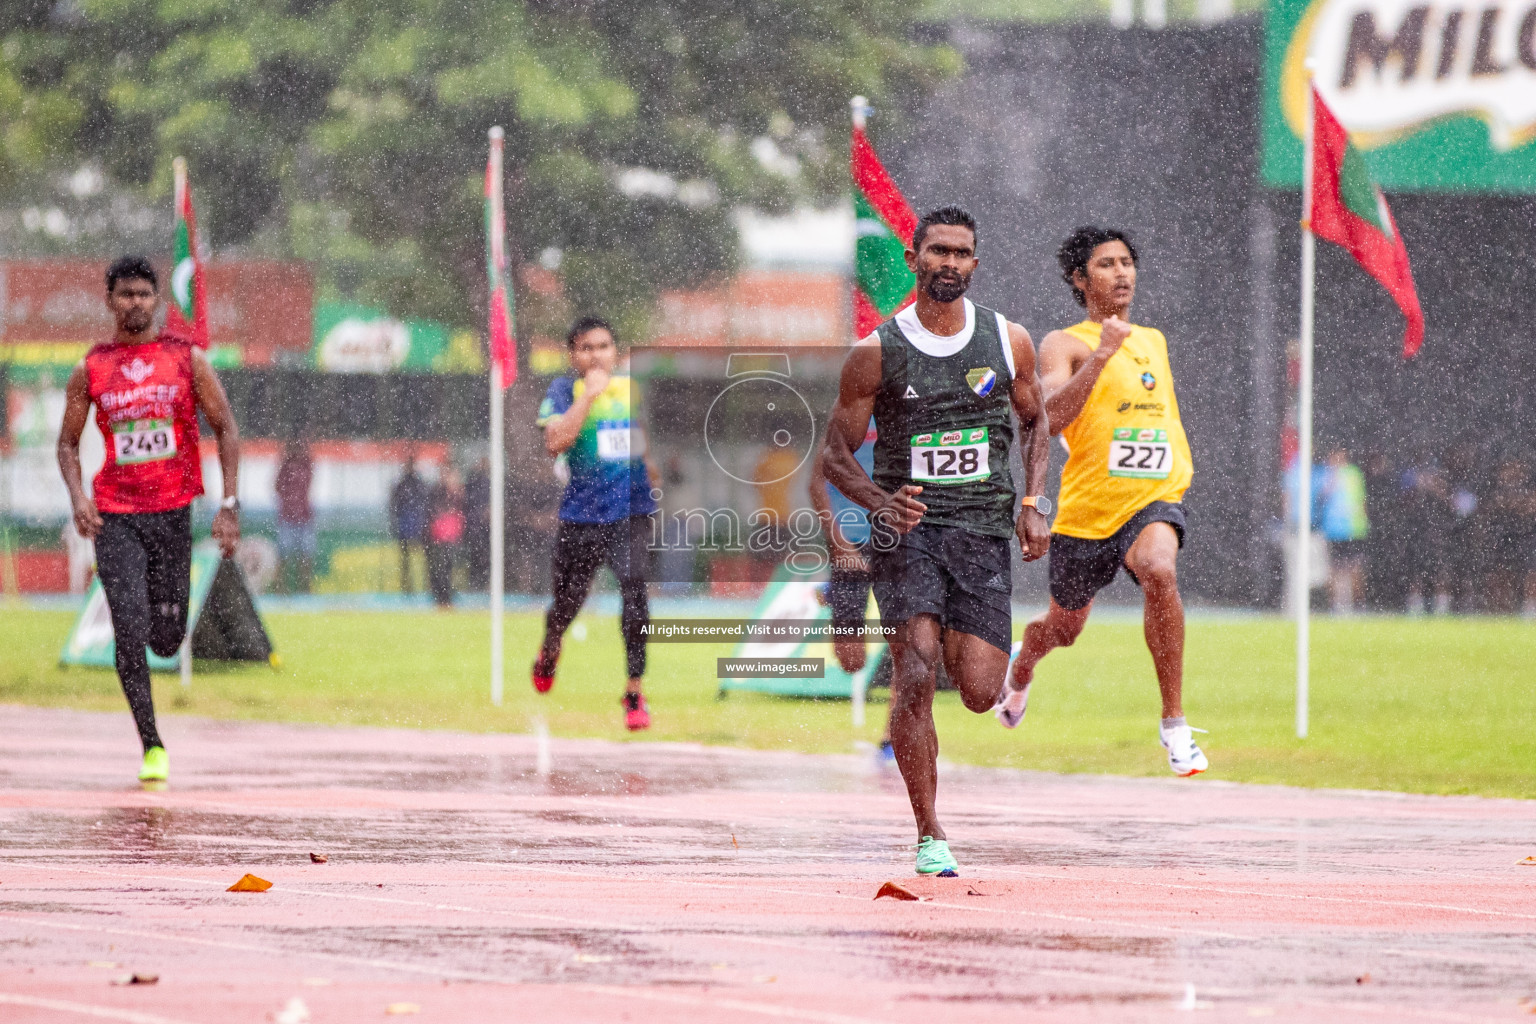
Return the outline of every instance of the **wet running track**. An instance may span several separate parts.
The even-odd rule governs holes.
[[[4,707],[7,737],[0,755],[0,1022],[249,1022],[492,1021],[966,1022],[988,1020],[1528,1021],[1536,1001],[1536,865],[1536,802],[1244,787],[1211,779],[1141,780],[951,768],[941,782],[941,804],[964,878],[913,880],[908,811],[897,775],[864,757],[822,757],[663,745],[529,738],[166,719],[174,783],[157,793],[126,784],[137,764],[129,716]],[[922,901],[870,898],[887,878],[907,884]],[[274,883],[264,894],[223,891],[247,871]],[[154,984],[118,984],[133,973],[158,976]]]

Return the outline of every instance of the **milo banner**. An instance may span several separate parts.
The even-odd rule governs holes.
[[[274,657],[271,642],[258,615],[241,570],[233,560],[223,559],[215,545],[207,543],[195,547],[191,561],[191,585],[188,622],[193,657],[199,659],[241,661],[271,661]],[[61,654],[60,664],[112,668],[115,664],[115,644],[111,616],[99,579],[93,579],[82,610]],[[151,670],[172,672],[178,669],[177,657],[161,657],[149,650],[148,659]]]
[[[1372,176],[1384,190],[1536,192],[1536,0],[1489,0],[1425,3],[1420,0],[1270,0],[1267,11],[1263,176],[1270,185],[1300,187],[1308,57],[1315,62],[1316,87],[1369,161]]]
[[[323,302],[316,304],[313,320],[312,361],[317,368],[333,372],[354,373],[425,372],[456,373],[478,373],[485,369],[477,338],[470,332],[452,332],[446,325],[432,321],[396,319],[381,309],[353,304]]]

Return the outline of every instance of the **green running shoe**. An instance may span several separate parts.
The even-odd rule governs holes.
[[[168,755],[164,747],[156,746],[150,748],[145,752],[138,779],[147,782],[165,782],[168,777]]]
[[[920,875],[935,875],[939,877],[958,877],[958,863],[952,854],[946,840],[938,840],[925,836],[917,848],[916,873]]]

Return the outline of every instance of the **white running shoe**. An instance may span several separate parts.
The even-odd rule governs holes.
[[[994,713],[999,722],[1006,728],[1013,729],[1019,725],[1026,713],[1029,691],[1029,684],[1023,690],[1014,690],[1011,685],[1013,667],[1022,649],[1023,641],[1015,641],[1012,646],[1007,669],[1005,673],[1003,688],[994,707]]]
[[[1207,758],[1193,740],[1193,732],[1207,732],[1203,730],[1194,729],[1186,724],[1167,729],[1159,727],[1160,742],[1168,754],[1170,769],[1179,777],[1189,777],[1205,771],[1210,767]]]

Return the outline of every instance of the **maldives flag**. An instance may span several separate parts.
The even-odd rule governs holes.
[[[1344,247],[1368,274],[1375,278],[1391,295],[1407,320],[1403,343],[1403,358],[1411,358],[1419,350],[1424,334],[1424,320],[1406,249],[1381,191],[1371,178],[1362,154],[1350,143],[1346,132],[1314,88],[1313,95],[1313,142],[1310,228],[1316,236]]]
[[[197,346],[206,348],[209,344],[205,274],[198,244],[195,215],[189,184],[185,158],[178,157],[173,160],[175,223],[170,291],[172,300],[167,309],[166,329],[189,339]]]
[[[512,329],[512,293],[509,281],[505,243],[505,223],[502,188],[502,154],[503,138],[500,128],[491,134],[491,148],[485,178],[485,217],[489,305],[488,339],[491,361],[501,369],[500,379],[503,387],[509,386],[517,380],[516,344]]]
[[[903,257],[917,223],[916,215],[880,161],[860,124],[856,122],[851,133],[851,162],[856,235],[855,278],[853,293],[854,334],[861,339],[914,300],[916,280]]]

